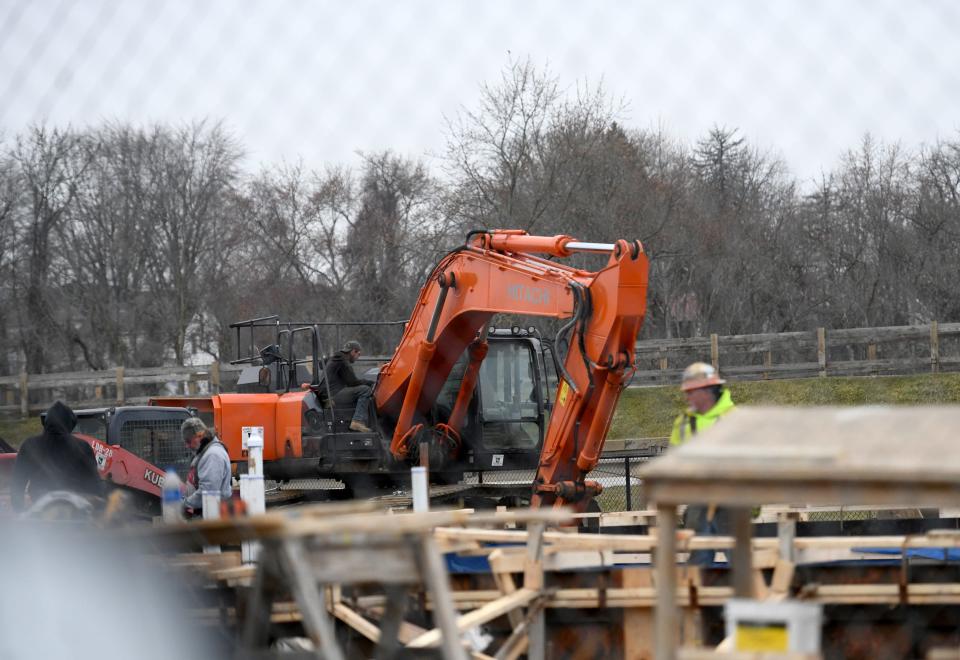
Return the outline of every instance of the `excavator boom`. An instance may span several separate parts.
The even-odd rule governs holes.
[[[648,262],[640,242],[620,240],[613,244],[582,243],[569,236],[531,236],[522,231],[471,232],[465,244],[442,259],[420,292],[416,305],[394,357],[381,371],[374,393],[378,413],[394,421],[390,450],[396,460],[408,459],[426,432],[423,422],[457,359],[470,347],[470,361],[449,423],[426,441],[445,444],[443,450],[453,455],[459,451],[458,424],[475,383],[477,370],[486,353],[486,329],[495,313],[568,319],[557,336],[561,376],[539,463],[533,498],[534,505],[571,504],[582,508],[601,487],[583,478],[597,463],[619,395],[633,367],[635,343],[645,315]],[[597,272],[587,271],[538,256],[567,257],[578,252],[609,253],[607,264]]]

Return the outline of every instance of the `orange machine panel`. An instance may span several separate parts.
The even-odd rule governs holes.
[[[226,446],[232,461],[245,461],[246,455],[242,448],[242,428],[257,426],[264,427],[264,460],[276,459],[276,444],[275,439],[277,406],[280,396],[273,393],[257,393],[255,394],[223,394],[212,397],[214,412],[214,422],[220,439]]]
[[[281,396],[277,405],[276,428],[274,454],[277,458],[293,458],[302,456],[302,412],[303,400],[307,393],[306,391],[288,393]],[[266,460],[270,455],[265,447],[265,458]]]

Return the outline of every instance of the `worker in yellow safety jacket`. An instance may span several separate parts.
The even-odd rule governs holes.
[[[674,422],[670,439],[671,446],[677,446],[689,441],[697,434],[711,427],[723,416],[735,408],[729,390],[724,387],[725,382],[713,366],[702,362],[696,362],[687,367],[683,373],[681,385],[688,407]],[[718,535],[727,533],[730,528],[728,511],[713,505],[691,504],[684,510],[683,521],[684,528],[694,530],[697,535]],[[688,563],[692,565],[710,565],[714,562],[715,550],[696,550],[689,555]]]
[[[684,443],[697,433],[705,430],[710,427],[721,417],[735,408],[728,389],[724,387],[726,381],[721,378],[715,368],[707,363],[695,362],[684,370],[681,386],[689,408],[675,419],[670,438],[670,445],[676,446]]]

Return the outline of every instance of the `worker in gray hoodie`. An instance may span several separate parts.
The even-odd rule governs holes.
[[[217,492],[221,500],[227,500],[232,496],[231,465],[226,447],[204,423],[200,418],[192,417],[185,420],[181,426],[181,432],[186,446],[197,453],[192,460],[187,478],[187,496],[184,501],[184,508],[187,515],[200,515],[202,511],[202,498],[204,492]]]

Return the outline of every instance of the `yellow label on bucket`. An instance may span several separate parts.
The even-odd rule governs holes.
[[[561,383],[558,396],[558,404],[562,406],[565,405],[568,393],[569,388],[565,380],[562,380]]]
[[[786,625],[773,623],[754,624],[746,623],[739,623],[736,628],[735,645],[735,651],[765,651],[784,652],[788,651],[789,639]]]

